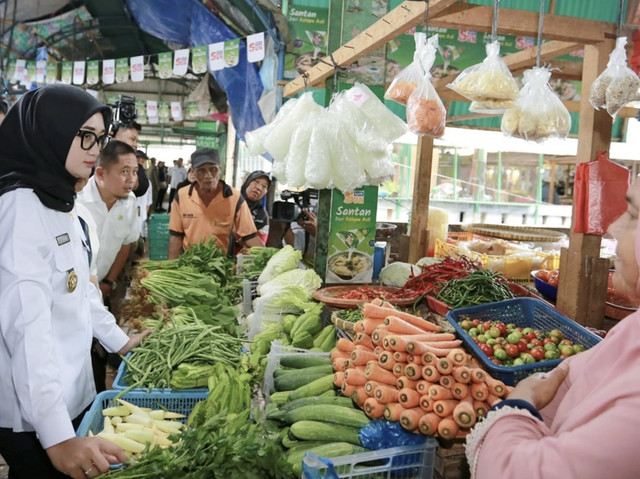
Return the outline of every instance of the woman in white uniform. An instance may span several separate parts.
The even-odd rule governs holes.
[[[90,352],[92,337],[96,337],[108,351],[124,354],[137,345],[144,334],[129,338],[117,325],[114,318],[102,305],[98,291],[89,281],[90,244],[74,209],[75,185],[78,178],[88,177],[102,146],[106,143],[111,110],[80,89],[66,85],[51,85],[25,94],[8,113],[0,128],[0,305],[0,453],[9,464],[9,478],[95,477],[108,469],[109,463],[124,461],[126,457],[120,448],[100,438],[77,438],[74,433],[83,413],[95,397]]]

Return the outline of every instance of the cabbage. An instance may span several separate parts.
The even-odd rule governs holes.
[[[381,270],[379,278],[382,284],[386,286],[401,287],[412,277],[421,273],[421,268],[409,263],[399,262],[395,262],[386,266]]]
[[[304,287],[297,285],[284,285],[277,289],[254,300],[254,310],[256,311],[285,314],[288,313],[298,313],[302,311],[307,311],[311,307],[319,304],[311,301],[311,294]]]
[[[277,276],[287,271],[295,269],[298,267],[298,263],[302,258],[302,254],[299,250],[295,250],[291,245],[286,245],[271,258],[266,265],[265,268],[258,278],[258,284],[261,285],[271,280]]]
[[[322,280],[312,269],[295,269],[284,272],[268,282],[258,286],[257,293],[261,296],[275,292],[280,291],[283,286],[292,285],[297,285],[303,287],[311,296],[322,284]]]

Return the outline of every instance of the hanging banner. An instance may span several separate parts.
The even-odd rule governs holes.
[[[36,48],[36,61],[47,61],[48,59],[48,54],[46,45],[41,47]]]
[[[32,84],[35,79],[36,71],[36,62],[31,60],[26,62],[26,67],[22,78],[20,84],[26,87],[26,89],[32,89]]]
[[[158,54],[158,72],[159,78],[163,79],[167,79],[172,76],[173,62],[173,56],[172,52],[164,52]]]
[[[221,70],[225,68],[224,55],[224,42],[217,42],[219,43],[210,44],[208,47],[208,53],[209,67],[210,71],[216,71]]]
[[[160,123],[159,122],[159,118],[157,117],[148,117],[148,124],[153,125]]]
[[[158,105],[158,117],[160,121],[160,122],[165,123],[169,122],[170,116],[170,106],[168,102],[159,102]]]
[[[92,85],[96,85],[99,81],[99,61],[97,60],[87,61],[87,76],[86,80],[87,84]]]
[[[47,62],[46,60],[38,60],[36,63],[36,72],[35,79],[36,83],[41,84],[45,83],[46,76]]]
[[[46,63],[46,84],[56,84],[58,77],[58,66],[59,66],[58,62],[53,61],[53,62],[50,61]]]
[[[13,81],[16,82],[21,81],[25,73],[26,69],[26,60],[24,59],[18,59],[15,64],[15,68],[13,77]]]
[[[73,85],[80,85],[84,84],[85,78],[85,69],[86,65],[85,61],[75,61],[73,65]]]
[[[154,118],[158,119],[158,102],[154,100],[147,100],[146,105],[146,114],[149,119],[150,120]]]
[[[239,39],[232,39],[234,40],[224,41],[224,63],[226,67],[233,67],[237,65],[239,61]]]
[[[191,60],[193,73],[197,74],[201,74],[207,72],[207,46],[199,46],[191,49],[192,58]]]
[[[113,84],[115,80],[115,59],[108,59],[103,61],[102,76],[102,80],[104,84]]]
[[[72,82],[73,74],[73,62],[65,61],[66,62],[62,62],[62,66],[61,79],[62,83],[69,84],[73,83]]]
[[[189,58],[189,49],[183,49],[179,50],[174,51],[173,75],[182,76],[186,74],[188,66]]]
[[[247,38],[247,62],[255,62],[262,61],[265,56],[265,49],[264,32],[260,32],[255,34],[249,35]]]
[[[116,59],[115,70],[116,83],[123,83],[129,80],[129,58],[120,58]]]
[[[131,80],[134,82],[140,82],[144,80],[144,58],[142,55],[134,57],[130,58]]]
[[[148,121],[146,107],[146,101],[142,99],[136,99],[135,104],[137,116],[136,121],[139,123],[147,123]]]
[[[172,101],[171,104],[171,115],[174,121],[182,121],[183,119],[183,115],[182,110],[181,103],[176,101]]]

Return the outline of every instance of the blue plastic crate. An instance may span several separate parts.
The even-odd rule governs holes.
[[[353,478],[364,479],[431,479],[433,475],[435,452],[438,442],[432,437],[428,437],[426,443],[421,445],[402,446],[331,458],[334,470],[341,479]],[[325,464],[315,464],[311,469],[307,462],[307,467],[314,476],[303,475],[303,479],[311,477],[323,477],[328,468]]]
[[[125,361],[122,361],[118,368],[117,373],[112,385],[112,388],[117,391],[121,391],[129,388],[129,384],[127,382],[125,377],[127,372],[126,368],[127,366]],[[150,391],[159,392],[191,393],[201,393],[204,391],[205,395],[208,393],[207,384],[205,384],[200,388],[191,388],[179,390],[174,390],[170,388],[149,388]],[[136,391],[140,390],[147,391],[145,387],[131,389],[132,391]],[[132,352],[129,352],[125,357],[126,359],[130,359]]]
[[[187,416],[198,402],[206,398],[208,391],[204,390],[200,392],[187,392],[165,391],[154,390],[148,393],[144,391],[136,390],[123,394],[122,399],[140,407],[146,407],[154,409],[159,409],[164,408],[172,412],[183,414]],[[80,437],[88,436],[89,432],[96,434],[102,431],[104,422],[101,410],[112,405],[119,405],[112,400],[122,391],[112,390],[108,390],[98,394],[89,410],[85,415],[75,434]],[[181,422],[186,422],[186,417]]]
[[[560,363],[562,359],[551,360],[511,367],[497,365],[492,362],[488,358],[459,324],[463,319],[478,319],[482,321],[501,321],[505,323],[512,323],[517,326],[533,328],[548,332],[553,329],[559,329],[567,339],[582,344],[587,349],[596,345],[602,338],[589,331],[554,308],[548,303],[539,299],[529,298],[517,298],[508,300],[452,310],[446,316],[447,320],[452,324],[467,349],[482,363],[484,367],[492,376],[508,385],[514,385],[521,380],[536,372],[548,372]]]

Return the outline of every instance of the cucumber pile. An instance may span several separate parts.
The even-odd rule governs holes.
[[[302,474],[302,460],[307,450],[324,457],[334,457],[364,452],[358,433],[360,429],[371,421],[349,398],[337,395],[333,382],[333,370],[329,358],[309,357],[301,354],[281,357],[279,368],[275,370],[273,379],[274,389],[270,397],[271,401],[267,407],[267,421],[280,428],[279,440],[287,452],[287,459],[296,474]]]

